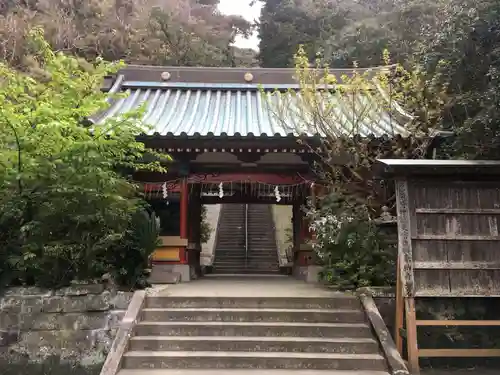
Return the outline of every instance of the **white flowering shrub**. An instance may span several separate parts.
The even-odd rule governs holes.
[[[386,286],[395,284],[395,269],[396,249],[388,244],[369,215],[368,211],[363,205],[351,204],[343,198],[332,194],[322,199],[318,209],[311,209],[308,213],[311,220],[311,228],[316,232],[316,240],[314,247],[319,262],[323,268],[319,275],[322,280],[340,289],[354,289],[366,286]]]

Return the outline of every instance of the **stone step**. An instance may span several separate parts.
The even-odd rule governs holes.
[[[272,266],[267,267],[249,266],[245,266],[243,263],[242,265],[226,266],[220,266],[214,265],[213,268],[216,272],[220,272],[218,271],[235,274],[241,273],[244,274],[248,274],[254,272],[260,273],[277,272],[279,268],[277,264]]]
[[[253,263],[256,265],[265,265],[269,263],[276,263],[278,262],[276,258],[277,257],[248,257],[246,261],[245,261],[245,257],[239,258],[231,258],[222,257],[218,258],[215,258],[214,261],[215,263],[226,264],[241,264],[241,263],[245,264],[245,262],[251,263]]]
[[[230,258],[244,258],[248,255],[261,256],[276,256],[277,254],[274,250],[270,250],[267,252],[261,251],[257,252],[249,249],[248,253],[245,253],[245,251],[224,251],[220,250],[222,251],[216,253],[215,255],[218,256],[218,255],[222,255],[226,256]]]
[[[213,267],[214,270],[227,271],[232,271],[229,273],[238,274],[240,270],[241,272],[246,274],[251,273],[252,270],[260,271],[264,272],[277,270],[279,268],[277,263],[266,267],[266,266],[245,265],[243,262],[242,264],[224,265],[214,264]]]
[[[273,260],[273,259],[277,261],[277,257],[276,254],[250,254],[249,252],[248,256],[244,254],[237,254],[235,253],[231,254],[227,253],[229,254],[216,254],[215,259],[216,260],[240,261],[245,261],[245,259],[254,259],[261,260],[259,259],[269,260]]]
[[[244,246],[234,246],[230,247],[216,247],[216,255],[221,254],[234,254],[245,255],[245,250]],[[251,247],[249,245],[248,253],[261,254],[277,254],[276,248],[274,247],[255,246]]]
[[[256,370],[248,369],[155,369],[143,369],[139,370],[135,369],[123,369],[119,371],[118,375],[389,375],[389,373],[385,371],[374,371],[368,370],[364,371],[354,370],[321,370],[271,369],[260,369]]]
[[[260,254],[251,256],[250,252],[247,257],[245,254],[231,254],[231,255],[215,257],[215,259],[219,260],[230,261],[245,261],[245,257],[249,260],[258,260],[256,261],[265,260],[263,261],[270,260],[276,260],[277,262],[277,258],[276,254]]]
[[[160,322],[141,321],[135,328],[135,334],[139,336],[160,335],[191,336],[261,336],[300,337],[336,337],[367,338],[371,338],[371,331],[369,325],[358,323],[296,323],[274,322]]]
[[[282,308],[289,309],[361,309],[361,305],[358,299],[354,296],[344,294],[340,294],[329,297],[315,297],[311,298],[305,297],[212,297],[208,298],[204,297],[158,296],[147,296],[145,307],[150,308],[259,308],[278,309]]]
[[[242,259],[232,259],[222,258],[214,260],[214,266],[218,264],[222,266],[237,265],[243,266],[245,268],[247,267],[268,268],[271,266],[275,266],[278,264],[278,260],[274,258],[261,258],[257,259],[249,257],[245,262],[244,258]]]
[[[216,352],[210,351],[204,352],[182,351],[130,351],[123,356],[123,368],[136,369],[223,369],[318,369],[349,370],[385,370],[385,359],[379,354],[348,354],[326,353],[248,352]]]
[[[257,276],[259,275],[264,276],[271,275],[269,276],[277,275],[281,275],[280,271],[278,270],[270,270],[248,269],[214,269],[213,274],[216,275],[236,275],[234,274],[243,275],[251,275]]]
[[[361,323],[365,322],[365,317],[363,311],[359,310],[294,309],[245,309],[203,308],[147,308],[142,310],[142,320],[156,322],[167,321],[217,321],[240,322],[308,322],[312,323],[316,322],[333,323],[337,322],[348,323]]]
[[[214,266],[212,273],[218,275],[233,275],[237,274],[242,275],[269,275],[280,274],[279,268],[273,269],[266,269],[244,268],[217,268]]]
[[[221,259],[214,259],[214,266],[218,265],[224,267],[237,266],[245,268],[251,267],[262,268],[266,269],[270,267],[274,267],[278,265],[278,260],[273,258],[262,258],[257,260],[250,258],[245,262],[245,259],[237,260],[228,260],[223,258]]]
[[[246,254],[263,255],[277,255],[278,253],[274,247],[263,247],[259,246],[259,247],[254,246],[249,248],[247,253],[243,247],[243,249],[236,246],[230,247],[222,248],[224,247],[218,247],[215,251],[215,256],[220,255],[234,255],[245,256]]]
[[[224,253],[232,254],[236,254],[245,255],[245,250],[244,246],[233,245],[231,246],[218,246],[216,249],[216,254],[226,254]],[[258,254],[262,253],[263,254],[277,254],[276,248],[272,246],[253,246],[250,244],[248,251],[248,253],[252,252]]]
[[[222,263],[215,262],[213,266],[214,269],[225,270],[233,270],[238,271],[236,270],[246,271],[255,269],[256,270],[260,270],[264,271],[269,270],[274,270],[279,267],[277,262],[273,262],[268,264],[245,264],[244,262],[240,263],[235,262],[233,263]]]
[[[130,343],[130,350],[135,351],[209,351],[274,352],[333,353],[364,354],[377,354],[379,349],[378,344],[375,340],[368,338],[345,338],[287,337],[235,337],[191,336],[136,336],[131,338]]]

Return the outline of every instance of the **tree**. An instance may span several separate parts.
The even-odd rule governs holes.
[[[330,35],[324,40],[322,46],[325,58],[332,67],[350,67],[355,62],[361,67],[369,67],[378,66],[384,63],[380,51],[386,49],[390,51],[393,60],[405,65],[420,64],[421,49],[433,38],[439,27],[439,20],[444,17],[443,4],[450,0],[440,0],[436,1],[422,0],[401,1],[397,0],[382,0],[380,1],[364,1],[352,6],[350,15],[352,20],[337,32]]]
[[[422,60],[429,74],[439,73],[444,81],[448,82],[448,94],[452,99],[444,111],[445,127],[455,132],[456,136],[446,156],[486,159],[500,159],[500,75],[500,2],[493,0],[478,2],[466,0],[452,0],[442,8],[446,16],[441,19],[437,27],[438,31],[429,40],[422,52]]]
[[[240,52],[232,44],[236,35],[248,35],[251,25],[241,17],[223,15],[217,10],[218,0],[164,0],[154,3],[144,0],[36,0],[31,2],[12,0],[3,10],[0,16],[0,35],[2,39],[0,46],[0,57],[11,65],[26,70],[31,66],[33,57],[26,51],[27,47],[23,37],[26,31],[35,26],[43,27],[47,40],[54,50],[72,54],[90,61],[100,57],[108,61],[123,60],[128,63],[146,64],[201,65],[222,65],[226,66],[238,63],[250,66],[254,57],[244,53],[236,61],[232,57]]]
[[[375,160],[383,158],[423,158],[433,136],[428,133],[431,127],[439,127],[441,108],[446,102],[445,88],[427,79],[421,70],[408,71],[400,65],[389,65],[388,54],[382,54],[387,66],[383,69],[354,69],[338,77],[320,57],[312,67],[306,51],[301,48],[295,58],[296,66],[295,74],[300,89],[274,93],[281,98],[268,103],[276,118],[284,128],[291,129],[300,135],[299,141],[318,157],[315,172],[324,189],[318,202],[307,209],[317,235],[316,250],[325,268],[322,274],[327,281],[337,284],[342,281],[349,283],[343,287],[357,287],[369,284],[384,284],[394,276],[392,268],[381,269],[380,264],[394,262],[394,251],[387,248],[375,225],[375,219],[381,215],[384,205],[394,209],[394,193],[391,185],[380,184],[373,172]],[[378,126],[386,128],[386,135],[370,136],[367,132]],[[405,134],[399,136],[394,125],[396,121],[403,122]]]
[[[265,0],[263,6],[259,24],[260,48],[259,58],[262,67],[274,68],[293,67],[293,57],[299,45],[303,45],[312,59],[324,40],[349,22],[349,10],[343,6],[340,2],[328,0]]]
[[[142,207],[137,188],[127,177],[127,171],[139,169],[162,170],[158,162],[143,163],[143,154],[147,151],[142,143],[136,142],[136,136],[145,130],[134,112],[111,120],[102,125],[91,124],[86,119],[107,106],[106,94],[100,90],[104,77],[119,68],[122,64],[110,64],[101,60],[92,65],[82,65],[76,58],[51,50],[40,29],[33,29],[27,39],[37,63],[36,74],[28,75],[15,70],[4,63],[0,64],[0,220],[1,276],[15,282],[53,286],[67,283],[71,280],[99,277],[106,272],[128,272],[127,266],[134,270],[138,265],[112,264],[113,251],[122,251],[123,242],[128,236],[133,215]]]

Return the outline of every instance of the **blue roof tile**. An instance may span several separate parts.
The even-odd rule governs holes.
[[[235,86],[223,85],[181,84],[143,85],[138,82],[124,82],[121,87],[126,90],[127,96],[117,100],[95,121],[100,124],[108,118],[126,113],[145,104],[144,122],[152,128],[150,133],[169,134],[176,136],[183,134],[188,136],[213,134],[215,136],[225,135],[230,136],[238,135],[245,136],[252,134],[258,136],[265,134],[269,136],[310,133],[300,125],[306,121],[303,113],[298,112],[297,102],[302,99],[299,93],[282,92],[280,96],[271,91],[266,91],[267,97],[254,85],[241,85]],[[324,116],[336,118],[334,133],[340,135],[358,134],[362,136],[409,135],[404,125],[412,118],[399,107],[392,108],[399,115],[395,116],[380,111],[378,101],[368,97],[357,97],[355,102],[367,109],[361,121],[352,118],[352,112],[342,97],[334,95],[328,102],[335,105],[323,109]],[[280,121],[276,115],[277,108],[286,108],[279,118],[286,118],[286,121]]]

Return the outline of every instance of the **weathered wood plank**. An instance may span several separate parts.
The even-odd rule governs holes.
[[[442,240],[465,241],[500,241],[500,236],[472,235],[463,235],[455,236],[436,234],[438,235],[430,234],[423,235],[416,235],[411,238],[417,240]]]
[[[446,214],[455,215],[460,214],[481,215],[500,215],[500,208],[489,209],[487,208],[416,208],[415,210],[416,214]]]
[[[395,319],[394,334],[396,346],[399,353],[403,356],[403,343],[402,330],[404,327],[404,311],[405,309],[404,304],[402,284],[401,277],[401,260],[398,255],[397,262],[397,271],[396,278],[397,276],[396,295],[396,304]]]
[[[420,370],[419,361],[417,335],[416,317],[415,302],[414,298],[405,298],[406,318],[407,340],[408,366],[411,374],[420,374]]]
[[[419,209],[500,209],[500,192],[497,188],[500,186],[499,182],[487,184],[483,183],[469,184],[458,181],[450,181],[445,184],[437,184],[432,181],[424,181],[417,183],[412,182],[412,185],[415,189],[415,207]]]
[[[500,270],[488,270],[480,269],[478,270],[450,270],[450,278],[451,292],[454,293],[466,295],[486,295],[484,296],[500,294]]]
[[[446,270],[430,270],[414,269],[415,291],[418,294],[423,292],[427,294],[431,294],[437,296],[442,294],[446,294],[451,292],[450,285],[450,271],[445,269]]]
[[[420,349],[418,352],[418,358],[426,357],[428,358],[433,357],[437,358],[452,357],[466,357],[471,358],[475,357],[477,358],[496,357],[500,357],[500,349]]]
[[[412,251],[411,230],[412,226],[411,221],[411,210],[409,197],[408,180],[397,180],[396,183],[397,220],[398,226],[398,250],[401,261],[401,272],[404,297],[413,296],[414,294],[413,256]]]
[[[417,326],[500,326],[500,320],[417,320],[416,323]]]
[[[429,215],[416,215],[416,236],[437,235],[443,235],[451,239],[458,237],[476,236],[498,238],[498,215],[475,215],[465,214],[457,215],[443,214]]]
[[[442,262],[438,261],[418,261],[414,263],[414,270],[419,269],[426,270],[424,269],[441,270],[453,269],[458,270],[481,269],[500,270],[500,261],[484,262],[450,262],[446,261]]]
[[[483,297],[496,298],[500,298],[500,293],[494,294],[488,294],[484,293],[476,294],[466,294],[462,292],[458,291],[452,291],[448,293],[445,293],[437,295],[432,291],[430,290],[423,290],[415,293],[416,298],[417,297],[435,297],[458,298],[479,298]]]

